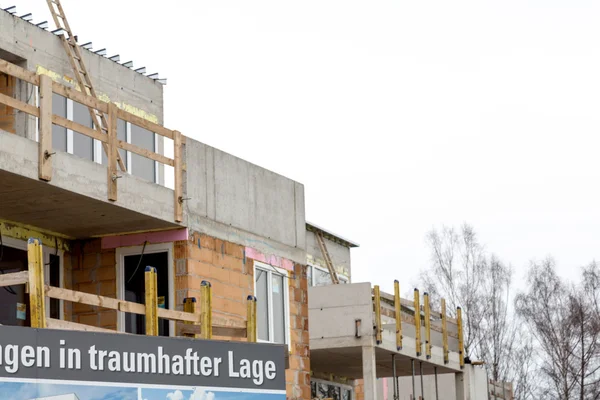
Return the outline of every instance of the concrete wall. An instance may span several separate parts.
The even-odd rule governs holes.
[[[338,274],[342,274],[351,279],[351,261],[350,248],[339,244],[325,238],[325,243],[332,260],[335,269]],[[327,265],[324,259],[320,248],[316,240],[315,234],[310,231],[306,231],[306,245],[307,261],[311,264],[327,269]]]
[[[305,264],[305,225],[304,186],[299,183],[194,140],[187,137],[185,149],[185,156],[187,168],[185,179],[185,190],[187,199],[185,204],[186,218],[185,222],[190,229],[233,242],[252,247],[264,252],[287,258],[299,263]]]
[[[45,72],[61,83],[68,84],[70,79],[75,78],[60,37],[53,34],[4,11],[0,10],[0,57],[35,72]],[[159,83],[117,63],[89,51],[82,49],[83,58],[94,85],[100,97],[107,96],[112,102],[123,103],[127,106],[137,109],[149,119],[155,118],[157,123],[163,123],[163,87]],[[22,61],[18,62],[10,58],[15,56]]]

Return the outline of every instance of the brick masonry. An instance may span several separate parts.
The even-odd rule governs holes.
[[[11,107],[7,106],[3,104],[0,104],[0,130],[12,133],[16,133],[15,122],[15,114],[16,110]],[[8,96],[13,97],[15,89],[16,78],[0,73],[0,93]]]

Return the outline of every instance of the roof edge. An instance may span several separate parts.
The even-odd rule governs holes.
[[[352,248],[361,247],[358,243],[352,241],[334,233],[319,226],[310,222],[306,221],[306,230],[313,232],[318,231],[322,233],[324,237],[332,241],[347,247]]]

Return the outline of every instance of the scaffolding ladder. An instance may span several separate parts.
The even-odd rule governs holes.
[[[333,284],[339,284],[339,280],[334,268],[331,258],[325,244],[323,236],[321,231],[315,230],[314,233],[326,263]]]

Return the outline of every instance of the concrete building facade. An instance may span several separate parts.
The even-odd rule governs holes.
[[[305,220],[304,185],[184,136],[181,145],[181,158],[174,168],[183,177],[174,189],[164,186],[167,170],[161,163],[139,154],[164,156],[164,148],[175,132],[156,126],[163,122],[163,87],[158,81],[91,51],[83,50],[83,56],[103,102],[118,107],[115,135],[124,147],[118,151],[128,169],[111,175],[100,137],[94,138],[76,131],[94,128],[85,105],[75,82],[59,36],[7,12],[0,11],[0,231],[2,254],[0,273],[27,270],[26,241],[30,236],[42,239],[47,285],[143,304],[143,269],[148,265],[157,269],[159,307],[182,311],[184,298],[200,297],[203,280],[212,283],[213,317],[228,325],[246,321],[246,297],[256,296],[258,341],[286,344],[290,352],[286,377],[288,399],[331,398],[381,400],[380,378],[394,375],[408,376],[412,361],[424,366],[424,374],[449,374],[454,380],[457,399],[480,399],[466,394],[471,381],[470,374],[462,369],[456,320],[442,330],[439,313],[432,318],[431,352],[426,354],[423,340],[417,341],[415,331],[429,326],[416,316],[424,310],[408,300],[397,300],[391,295],[378,296],[370,283],[353,283],[350,252],[358,245]],[[115,331],[143,335],[144,317],[130,312],[52,299],[47,310],[51,319]],[[0,324],[28,326],[27,297],[24,291],[0,291]],[[52,79],[52,107],[51,152],[41,152],[41,105],[45,100],[35,83],[47,78]],[[322,235],[341,284],[332,286],[328,267],[315,235]],[[182,332],[180,325],[160,320],[159,335],[176,336]],[[51,159],[51,179],[40,179],[41,164]],[[402,320],[404,346],[397,346],[396,321]],[[445,354],[441,332],[448,333],[448,345]],[[241,340],[225,336],[214,339]]]

